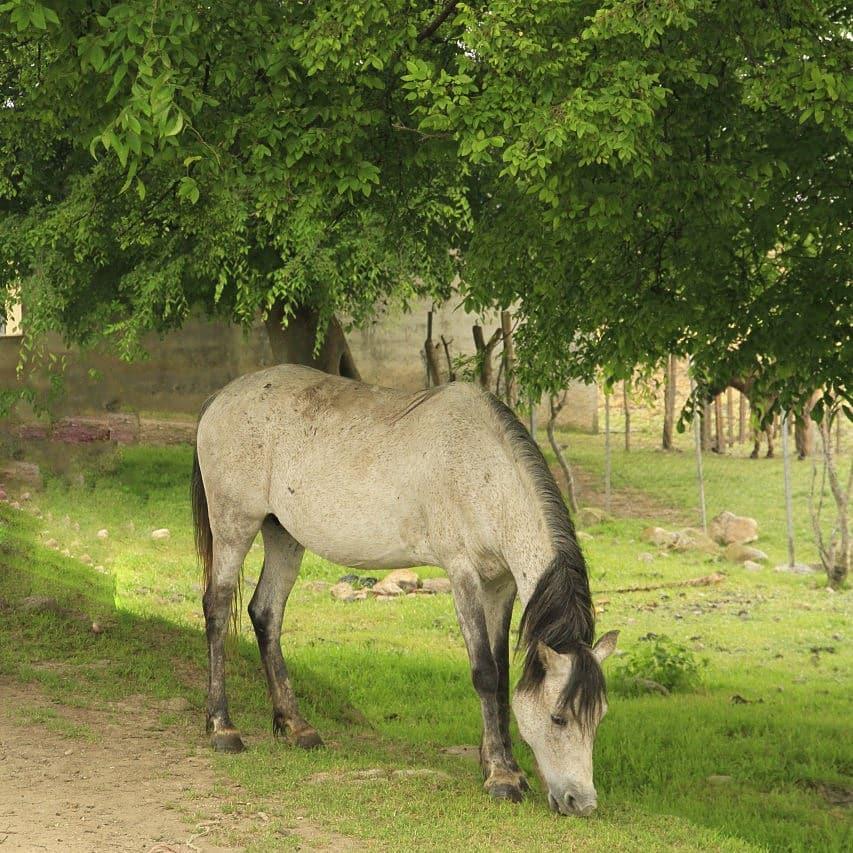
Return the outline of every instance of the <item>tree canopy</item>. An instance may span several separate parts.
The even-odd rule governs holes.
[[[458,259],[469,308],[513,307],[520,319],[517,341],[520,376],[530,391],[555,390],[571,378],[620,378],[659,366],[669,352],[690,356],[699,382],[711,388],[735,376],[754,375],[759,392],[785,406],[802,404],[817,386],[848,402],[851,300],[850,209],[850,12],[843,3],[784,0],[606,0],[463,3],[295,2],[47,2],[14,0],[0,4],[0,287],[20,287],[33,329],[57,328],[83,344],[107,336],[132,355],[142,331],[177,326],[195,301],[240,320],[278,304],[291,313],[304,303],[362,318],[384,301],[421,291],[445,295]]]

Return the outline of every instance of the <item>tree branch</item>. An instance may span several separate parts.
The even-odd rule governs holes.
[[[430,38],[455,10],[458,4],[458,0],[450,0],[444,7],[437,17],[419,32],[416,40],[420,42]]]

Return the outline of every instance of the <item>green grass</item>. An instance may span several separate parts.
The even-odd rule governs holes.
[[[329,749],[306,754],[272,741],[266,688],[246,618],[229,658],[229,693],[233,714],[250,749],[242,755],[216,758],[218,769],[264,803],[271,830],[250,849],[287,849],[296,814],[378,849],[565,850],[843,850],[850,843],[850,812],[827,801],[822,791],[851,787],[850,691],[849,592],[828,593],[821,578],[776,574],[770,568],[753,575],[698,555],[657,555],[651,564],[638,561],[638,553],[653,550],[639,538],[650,519],[615,519],[590,530],[595,538],[586,544],[601,629],[621,628],[621,647],[634,649],[649,632],[668,635],[710,661],[700,691],[664,697],[611,697],[611,709],[598,734],[595,766],[600,808],[590,820],[562,819],[549,813],[539,783],[521,806],[492,803],[483,793],[475,764],[441,752],[442,747],[479,742],[479,711],[449,596],[340,604],[300,583],[292,593],[282,645],[305,713],[325,736]],[[93,462],[83,483],[71,486],[67,478],[49,479],[44,493],[34,496],[44,518],[0,508],[0,595],[13,606],[0,613],[0,675],[38,683],[59,702],[85,705],[138,693],[161,699],[184,695],[198,710],[196,732],[183,732],[189,750],[203,744],[205,653],[198,572],[192,552],[187,486],[191,455],[189,448],[131,448]],[[762,526],[761,546],[780,562],[784,553],[775,463],[708,458],[709,507],[755,514]],[[692,456],[639,451],[614,460],[614,477],[688,511],[692,504]],[[616,594],[607,590],[695,577],[722,568],[729,574],[721,586]],[[439,774],[360,781],[311,777],[368,768],[426,768]],[[594,471],[600,464],[600,437],[570,436],[572,459]],[[59,613],[25,613],[13,605],[27,595],[53,595],[67,610]],[[344,571],[309,554],[302,577],[335,580]],[[78,557],[87,553],[104,574],[43,544],[52,537]],[[262,556],[259,547],[247,558],[246,577],[257,578]],[[530,752],[519,743],[519,761],[534,776]],[[169,526],[172,539],[154,543],[150,531]],[[708,775],[731,775],[731,783],[714,787]],[[106,627],[100,636],[88,630],[93,618]],[[736,693],[751,704],[731,704]],[[72,684],[62,667],[76,669]],[[110,538],[95,537],[104,526]]]

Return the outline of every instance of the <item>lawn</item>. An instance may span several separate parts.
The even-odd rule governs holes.
[[[589,819],[560,818],[549,813],[539,785],[521,806],[491,802],[482,792],[477,765],[441,749],[479,742],[479,710],[449,596],[341,603],[305,581],[335,581],[343,570],[309,554],[288,608],[282,644],[306,715],[324,735],[329,748],[307,754],[272,741],[265,685],[247,617],[230,652],[229,691],[233,715],[250,749],[238,756],[217,756],[217,770],[263,801],[271,822],[249,845],[252,850],[286,849],[295,813],[376,849],[576,850],[849,850],[851,819],[842,801],[852,788],[850,592],[829,593],[821,576],[790,576],[766,568],[754,574],[699,554],[664,555],[641,540],[641,530],[657,518],[612,519],[589,529],[588,554],[601,631],[619,627],[621,649],[631,654],[650,632],[677,640],[707,664],[701,685],[692,692],[632,697],[615,692],[595,746],[599,810]],[[187,495],[191,448],[129,448],[82,463],[83,475],[52,476],[33,500],[42,516],[0,508],[0,595],[10,606],[0,613],[0,675],[39,684],[61,702],[84,705],[139,692],[160,698],[183,695],[197,708],[197,727],[186,731],[188,751],[204,743],[203,716],[206,656]],[[771,566],[785,555],[780,463],[706,457],[710,514],[724,508],[758,517]],[[614,457],[614,484],[630,486],[690,515],[695,505],[692,456],[641,449]],[[597,476],[602,464],[601,437],[566,435],[572,460]],[[795,497],[801,558],[812,560],[805,506],[808,466],[795,467]],[[618,593],[618,588],[666,583],[722,570],[727,578],[720,585]],[[37,594],[54,596],[67,611],[24,614],[14,603]],[[371,768],[421,770],[417,775],[360,779],[351,772]],[[258,544],[246,563],[247,600],[263,556]],[[73,687],[46,660],[81,666]],[[530,752],[519,744],[517,757],[534,780]],[[79,612],[104,626],[97,636],[74,615]],[[170,539],[152,542],[150,532],[168,526]],[[606,666],[617,671],[628,657],[614,657]],[[68,729],[68,738],[92,735]]]

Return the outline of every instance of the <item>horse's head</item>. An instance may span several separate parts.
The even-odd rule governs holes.
[[[535,683],[523,679],[514,694],[512,704],[521,735],[533,751],[541,775],[547,785],[549,804],[553,810],[568,815],[589,815],[597,806],[597,796],[593,781],[593,747],[596,730],[607,709],[601,664],[615,649],[618,631],[611,631],[602,636],[593,648],[581,645],[566,653],[559,653],[539,641],[535,649],[538,662]]]

